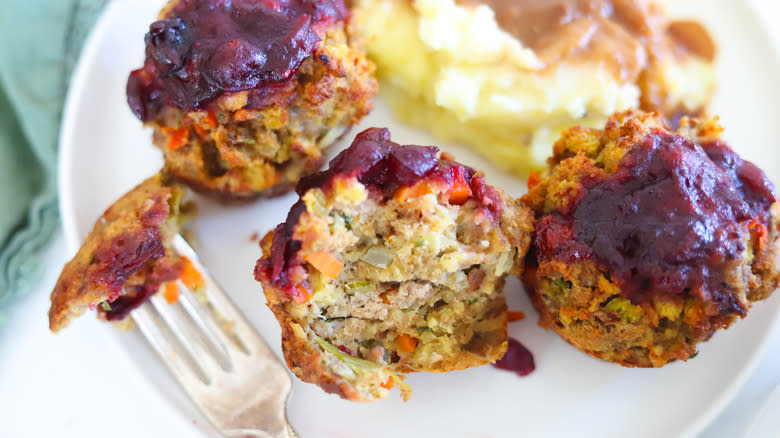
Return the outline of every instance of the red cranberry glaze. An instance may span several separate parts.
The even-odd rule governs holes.
[[[154,22],[146,36],[146,60],[143,68],[131,72],[127,85],[127,100],[134,114],[145,123],[152,120],[166,104],[185,111],[198,110],[226,92],[250,90],[249,103],[266,101],[274,89],[285,89],[288,82],[302,62],[311,55],[320,40],[324,27],[335,21],[345,19],[347,12],[343,0],[183,0],[174,6],[165,19]]]
[[[504,370],[513,372],[520,376],[526,376],[535,370],[535,364],[532,353],[522,344],[513,338],[509,338],[507,351],[504,356],[493,364],[494,367]]]
[[[362,184],[380,189],[387,196],[391,196],[400,186],[412,186],[424,177],[429,178],[452,178],[454,167],[465,167],[456,163],[440,161],[437,156],[439,149],[433,146],[402,146],[390,140],[390,132],[386,129],[370,128],[357,135],[351,146],[340,153],[331,161],[326,171],[302,179],[296,187],[296,191],[300,196],[311,188],[327,186],[337,176],[356,177]],[[468,169],[469,176],[473,176],[474,170]]]
[[[108,300],[111,310],[99,309],[109,321],[121,320],[158,290],[160,284],[177,278],[181,275],[182,265],[154,262],[164,256],[164,247],[158,229],[148,229],[145,234],[129,236],[120,236],[114,239],[107,245],[95,251],[92,262],[101,266],[94,281],[110,292]],[[130,277],[139,272],[143,275],[145,284],[141,286],[126,286],[126,282]]]
[[[138,219],[143,227],[142,231],[120,235],[113,238],[106,244],[96,249],[91,258],[90,264],[95,266],[95,283],[109,291],[108,301],[111,310],[97,309],[105,315],[107,320],[113,321],[123,319],[130,311],[139,306],[158,289],[161,283],[173,280],[180,276],[183,265],[164,261],[165,251],[161,228],[170,214],[170,208],[166,202],[156,202],[151,208],[144,210]],[[136,274],[141,274],[145,282],[143,286],[127,286],[126,281]]]
[[[125,294],[110,303],[110,308],[98,310],[104,314],[106,320],[111,321],[118,321],[123,319],[129,315],[131,311],[138,307],[153,295],[159,289],[159,284],[145,284],[143,285],[128,287]]]
[[[770,205],[775,202],[774,186],[755,165],[739,158],[737,154],[722,142],[698,145],[683,137],[656,130],[626,154],[615,173],[594,181],[586,181],[581,197],[569,214],[554,213],[538,221],[534,245],[536,255],[541,260],[558,259],[567,262],[591,258],[620,285],[623,295],[636,304],[650,291],[671,294],[679,294],[689,291],[717,304],[721,310],[742,314],[746,311],[735,300],[724,275],[730,262],[744,250],[744,235],[750,224],[756,222],[767,228],[770,217]]]
[[[96,271],[95,281],[110,292],[109,301],[112,301],[121,295],[122,288],[130,276],[141,270],[148,261],[162,257],[165,253],[158,229],[147,229],[143,234],[124,236],[119,236],[111,240],[109,244],[96,250],[92,257],[91,264],[100,266]]]
[[[439,148],[432,146],[401,145],[391,141],[389,129],[370,128],[358,134],[351,145],[332,159],[327,170],[304,178],[297,184],[296,191],[301,196],[310,189],[328,187],[336,177],[354,177],[371,190],[375,190],[387,198],[391,196],[401,187],[410,187],[423,180],[439,183],[446,188],[462,182],[470,193],[469,199],[475,199],[495,221],[500,217],[503,208],[498,193],[484,181],[483,177],[472,169],[456,162],[443,160],[438,157]],[[302,243],[292,239],[293,229],[306,206],[299,200],[291,209],[285,222],[277,226],[273,238],[270,257],[258,261],[255,271],[256,279],[265,278],[282,289],[297,286],[290,281],[290,271],[301,264],[295,259]]]

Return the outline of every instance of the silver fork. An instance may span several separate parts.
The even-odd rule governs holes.
[[[177,235],[172,242],[175,251],[191,260],[205,280],[205,297],[199,298],[178,279],[179,298],[177,303],[169,304],[161,294],[156,294],[147,303],[132,311],[131,316],[143,334],[187,394],[208,420],[225,436],[250,436],[274,438],[298,437],[287,420],[285,410],[292,383],[287,367],[279,361],[264,341],[208,273],[193,250],[181,236]]]

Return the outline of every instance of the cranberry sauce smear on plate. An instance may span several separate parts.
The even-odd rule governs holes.
[[[496,368],[512,372],[521,377],[529,374],[535,370],[535,362],[532,354],[521,342],[509,337],[507,350],[504,356],[492,365]]]
[[[164,18],[151,24],[149,32],[146,36],[146,61],[143,68],[132,72],[127,83],[128,102],[135,115],[144,122],[152,120],[163,106],[170,105],[185,111],[200,109],[225,92],[257,89],[258,93],[268,93],[268,85],[280,85],[291,78],[293,73],[311,53],[320,39],[316,31],[335,20],[345,19],[347,12],[342,0],[248,0],[240,1],[218,0],[189,0],[178,2],[163,14]]]
[[[661,366],[671,360],[689,358],[695,351],[696,342],[708,339],[716,329],[725,328],[748,313],[750,302],[766,298],[776,289],[780,275],[774,260],[777,253],[778,206],[773,185],[756,165],[741,159],[721,138],[722,129],[715,120],[683,119],[679,132],[670,132],[663,121],[650,114],[629,112],[612,115],[604,129],[570,128],[556,144],[547,176],[532,182],[524,200],[538,213],[532,263],[538,265],[533,276],[525,275],[535,306],[540,310],[542,324],[555,329],[569,342],[595,356],[630,366]]]

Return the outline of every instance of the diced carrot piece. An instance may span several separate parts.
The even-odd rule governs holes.
[[[201,138],[205,138],[209,133],[211,129],[217,126],[218,120],[216,116],[213,112],[210,111],[205,113],[205,115],[201,117],[194,123],[192,125],[197,134]]]
[[[306,302],[310,298],[310,294],[308,290],[302,284],[298,284],[291,288],[286,291],[297,304],[302,304]]]
[[[205,138],[209,132],[209,130],[208,129],[203,127],[198,124],[194,124],[193,127],[200,139],[201,138]]]
[[[383,383],[380,386],[385,389],[390,390],[394,387],[394,381],[392,377],[388,377],[388,379]]]
[[[201,119],[203,120],[201,120],[203,124],[210,128],[216,127],[218,125],[218,121],[217,117],[213,112],[209,111],[206,116]]]
[[[564,307],[560,308],[559,313],[563,317],[564,316],[569,318],[573,318],[578,316],[578,312],[576,309],[569,307]]]
[[[527,185],[529,190],[540,183],[541,182],[541,178],[537,172],[531,171],[529,176],[528,178]]]
[[[184,264],[180,277],[181,281],[188,287],[194,289],[205,285],[205,281],[202,275],[188,258],[182,256],[181,259]]]
[[[417,339],[407,334],[402,334],[395,339],[395,344],[398,349],[402,352],[406,353],[410,353],[414,351],[418,342]]]
[[[427,182],[422,180],[411,186],[404,186],[397,189],[393,195],[393,199],[399,202],[403,202],[409,199],[420,197],[433,192]]]
[[[177,284],[175,281],[167,282],[163,291],[163,295],[166,300],[169,304],[173,304],[177,302],[179,298],[179,289]]]
[[[303,258],[324,275],[329,278],[336,279],[343,268],[343,264],[334,256],[328,252],[323,250],[307,254]]]
[[[462,167],[458,167],[456,172],[453,176],[452,182],[446,193],[449,195],[449,204],[461,205],[469,199],[472,193],[469,185],[466,180],[464,171]]]
[[[237,121],[245,121],[253,119],[257,117],[258,112],[254,110],[250,110],[243,108],[241,108],[234,113],[234,119]]]
[[[510,322],[518,321],[523,319],[526,317],[525,316],[524,312],[520,311],[508,311],[507,314],[507,320]]]
[[[176,150],[180,149],[186,145],[189,139],[189,129],[186,125],[176,129],[170,128],[163,128],[164,132],[168,137],[167,148],[171,150]]]
[[[755,229],[757,237],[757,249],[762,249],[768,239],[768,232],[767,227],[763,224],[759,223],[755,218],[748,224],[748,229]]]

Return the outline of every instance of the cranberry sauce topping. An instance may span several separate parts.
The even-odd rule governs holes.
[[[145,122],[154,118],[163,106],[168,105],[187,111],[199,109],[224,93],[262,88],[256,91],[263,97],[268,93],[268,88],[284,88],[284,84],[305,59],[310,56],[320,40],[318,33],[324,25],[347,16],[344,0],[181,0],[164,19],[153,23],[145,38],[146,46],[146,60],[143,68],[132,72],[127,83],[128,103],[138,118]]]
[[[716,142],[702,145],[704,151],[713,163],[729,175],[734,184],[750,207],[753,214],[757,216],[760,223],[767,225],[770,219],[770,207],[776,200],[774,185],[769,181],[764,172],[751,162],[742,160],[735,151],[723,142]]]
[[[592,258],[619,283],[624,294],[637,304],[649,290],[675,294],[691,291],[703,299],[715,301],[722,309],[741,309],[730,297],[724,275],[728,265],[743,251],[745,226],[755,220],[766,226],[769,216],[769,209],[775,198],[772,185],[756,166],[740,159],[725,143],[697,145],[682,137],[657,130],[626,154],[615,173],[590,184],[570,216],[552,215],[539,222],[536,243],[537,254],[569,260]],[[569,242],[559,248],[554,247],[563,240]]]
[[[183,263],[171,263],[166,259],[158,259],[144,265],[141,270],[144,284],[131,286],[123,285],[123,291],[121,295],[115,299],[109,299],[107,308],[99,307],[98,311],[102,313],[108,321],[113,321],[120,320],[124,318],[134,309],[138,307],[147,299],[159,290],[160,285],[165,282],[172,281],[180,277],[183,269]]]
[[[336,176],[357,178],[361,183],[382,193],[386,198],[391,196],[401,187],[410,187],[422,180],[435,181],[445,187],[458,188],[458,202],[453,201],[454,197],[450,196],[450,202],[461,204],[468,199],[476,199],[495,217],[499,217],[503,208],[498,193],[484,181],[483,177],[472,169],[459,163],[438,158],[439,148],[431,146],[400,145],[391,141],[389,129],[371,128],[358,134],[350,147],[341,152],[330,162],[327,170],[304,178],[297,184],[296,191],[301,196],[310,189],[328,187]],[[260,260],[256,267],[256,279],[265,278],[279,286],[288,288],[294,286],[289,279],[289,272],[301,243],[292,240],[293,228],[306,207],[301,200],[292,207],[285,222],[277,227],[272,244],[270,257]]]
[[[504,356],[493,364],[494,367],[504,370],[511,371],[520,376],[526,376],[536,369],[532,353],[523,345],[519,342],[512,338],[509,338],[507,351]]]
[[[93,254],[91,264],[97,264],[95,271],[95,282],[106,288],[109,293],[109,302],[120,296],[122,288],[129,277],[141,269],[148,261],[164,256],[164,249],[160,234],[159,229],[150,228],[141,233],[117,236],[106,245],[99,248]]]
[[[362,184],[379,188],[387,196],[391,196],[400,186],[412,186],[424,177],[441,178],[448,181],[455,173],[454,168],[465,167],[453,162],[441,162],[438,157],[439,148],[432,146],[402,146],[391,141],[389,129],[370,128],[357,135],[351,146],[340,153],[330,162],[327,171],[302,179],[296,188],[296,192],[301,195],[311,188],[327,186],[336,176],[356,177]],[[467,174],[470,179],[474,174],[473,169],[468,169]]]
[[[502,207],[498,193],[484,181],[483,177],[471,168],[456,162],[438,158],[439,149],[433,146],[400,145],[390,140],[389,129],[370,128],[357,135],[351,146],[340,153],[329,163],[329,168],[325,171],[302,179],[296,187],[296,192],[301,195],[311,188],[328,186],[335,176],[355,177],[364,185],[378,189],[387,197],[392,196],[399,187],[410,187],[423,180],[440,183],[445,187],[461,186],[467,191],[468,197],[477,200],[494,214],[500,214]]]
[[[127,288],[125,294],[110,303],[110,309],[100,308],[98,311],[103,313],[107,321],[118,321],[123,319],[128,316],[130,312],[141,305],[145,301],[151,297],[159,289],[159,284],[146,284],[138,286],[134,286]]]
[[[290,262],[294,260],[297,253],[301,247],[301,242],[292,239],[294,227],[302,213],[306,210],[306,206],[302,200],[298,200],[293,206],[289,212],[285,222],[278,225],[275,230],[274,234],[269,258],[260,259],[256,264],[255,273],[255,277],[258,281],[263,277],[267,279],[277,286],[288,288],[293,286],[292,282],[288,274]]]

